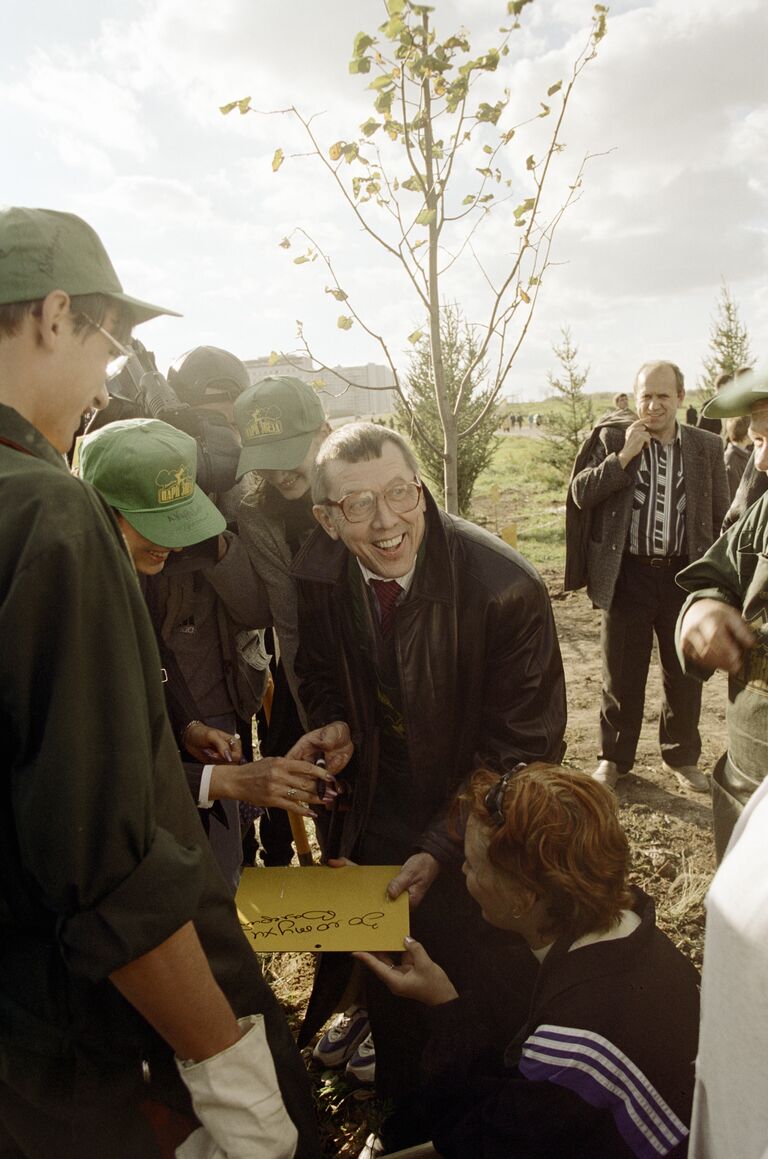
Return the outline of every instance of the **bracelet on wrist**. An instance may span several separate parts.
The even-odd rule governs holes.
[[[203,724],[198,720],[192,720],[186,724],[182,731],[180,735],[180,742],[183,747],[185,744],[188,731],[195,725]]]

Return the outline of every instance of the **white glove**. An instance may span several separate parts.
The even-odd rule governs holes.
[[[238,1042],[220,1053],[200,1062],[186,1062],[176,1059],[177,1068],[191,1095],[195,1112],[205,1130],[196,1130],[176,1151],[177,1159],[293,1159],[298,1141],[298,1133],[286,1110],[278,1084],[274,1063],[266,1037],[262,1014],[238,1020],[240,1027],[249,1028]]]

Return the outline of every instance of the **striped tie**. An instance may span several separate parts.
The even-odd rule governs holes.
[[[380,619],[382,634],[386,637],[391,631],[394,619],[395,606],[403,588],[394,580],[384,580],[370,579],[370,584],[376,595],[380,610]]]

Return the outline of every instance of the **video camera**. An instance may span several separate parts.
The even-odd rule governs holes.
[[[86,431],[91,432],[110,422],[127,418],[152,418],[162,420],[192,436],[198,442],[197,482],[203,491],[210,495],[221,495],[235,485],[240,446],[237,437],[224,414],[182,400],[166,378],[158,371],[154,355],[133,337],[127,344],[133,352],[115,361],[113,371],[106,383],[110,401],[105,410],[96,413]],[[231,402],[243,388],[230,374],[226,377],[227,389],[208,395],[197,390],[200,402]],[[198,348],[210,362],[215,348]],[[224,350],[216,353],[238,362]],[[198,351],[192,351],[185,359],[193,358]],[[181,372],[177,370],[174,375],[180,380]]]

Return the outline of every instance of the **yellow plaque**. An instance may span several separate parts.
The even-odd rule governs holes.
[[[256,952],[297,951],[402,950],[404,937],[409,933],[408,892],[392,902],[386,897],[386,886],[399,872],[401,866],[348,866],[336,869],[325,866],[280,868],[246,868],[243,872],[235,900],[244,933]]]

